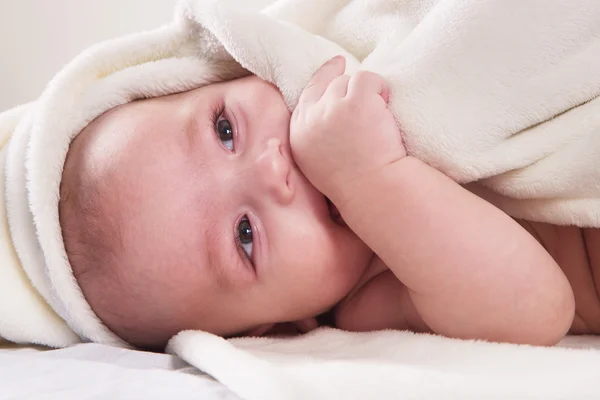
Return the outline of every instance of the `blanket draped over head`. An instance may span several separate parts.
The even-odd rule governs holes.
[[[600,62],[600,1],[588,0],[278,0],[261,11],[246,8],[252,1],[236,6],[224,1],[189,0],[180,2],[173,23],[154,31],[136,34],[103,43],[86,50],[57,74],[36,102],[0,114],[0,152],[3,178],[0,250],[0,337],[10,341],[60,347],[86,341],[125,346],[94,314],[74,279],[64,247],[58,215],[59,190],[63,166],[71,140],[91,121],[109,109],[134,100],[175,93],[252,73],[277,86],[291,110],[315,69],[337,54],[345,55],[349,75],[361,69],[376,72],[388,81],[392,90],[390,108],[397,121],[409,154],[422,160],[516,218],[581,227],[600,227]]]

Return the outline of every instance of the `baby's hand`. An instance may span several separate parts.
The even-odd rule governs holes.
[[[345,202],[352,191],[355,184],[384,166],[403,158],[406,154],[398,127],[387,105],[389,98],[388,86],[382,77],[374,73],[361,71],[351,77],[343,74],[345,69],[345,60],[341,57],[336,57],[323,65],[314,75],[302,94],[292,116],[290,128],[290,143],[295,160],[302,171],[315,187],[339,206],[341,202]]]

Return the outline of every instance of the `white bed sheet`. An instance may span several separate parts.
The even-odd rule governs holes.
[[[0,400],[46,399],[76,400],[123,399],[169,399],[240,400],[240,398],[223,385],[175,356],[134,351],[95,344],[84,344],[65,349],[55,350],[44,350],[31,347],[2,348],[0,343]],[[559,347],[587,349],[600,352],[600,337],[581,336],[579,337],[568,337],[562,341]],[[262,386],[260,382],[255,383]]]
[[[185,363],[175,356],[142,352],[115,348],[96,344],[82,344],[71,348],[56,350],[43,350],[30,347],[7,349],[0,349],[0,400],[22,400],[26,399],[45,400],[55,399],[66,400],[98,400],[102,399],[119,400],[131,399],[158,400],[172,399],[183,400],[191,399],[210,400],[241,400],[224,386],[210,377]]]

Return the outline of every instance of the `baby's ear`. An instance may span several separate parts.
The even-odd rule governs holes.
[[[264,324],[249,331],[243,336],[255,336],[290,335],[303,334],[312,331],[318,327],[318,321],[314,318],[308,318],[306,319],[290,322],[271,324]]]

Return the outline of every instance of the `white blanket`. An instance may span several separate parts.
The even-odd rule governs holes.
[[[197,1],[188,3],[188,15],[213,35],[216,49],[222,47],[245,68],[280,87],[292,107],[316,65],[336,53],[335,43],[354,56],[351,70],[360,62],[360,68],[380,73],[391,83],[392,109],[402,130],[408,152],[432,165],[462,184],[478,182],[468,187],[515,217],[558,224],[600,227],[600,163],[596,162],[600,145],[600,3],[595,0],[482,0],[279,0],[263,12],[268,16],[232,9],[216,2],[209,6]],[[282,19],[295,25],[281,24]]]
[[[433,336],[394,331],[384,331],[369,333],[349,333],[324,327],[307,335],[293,339],[249,338],[228,341],[202,332],[182,332],[171,341],[170,350],[188,362],[213,376],[245,400],[268,400],[393,399],[446,400],[483,399],[539,399],[548,400],[571,399],[600,399],[600,337],[570,337],[564,340],[560,348],[543,348],[456,340]]]

